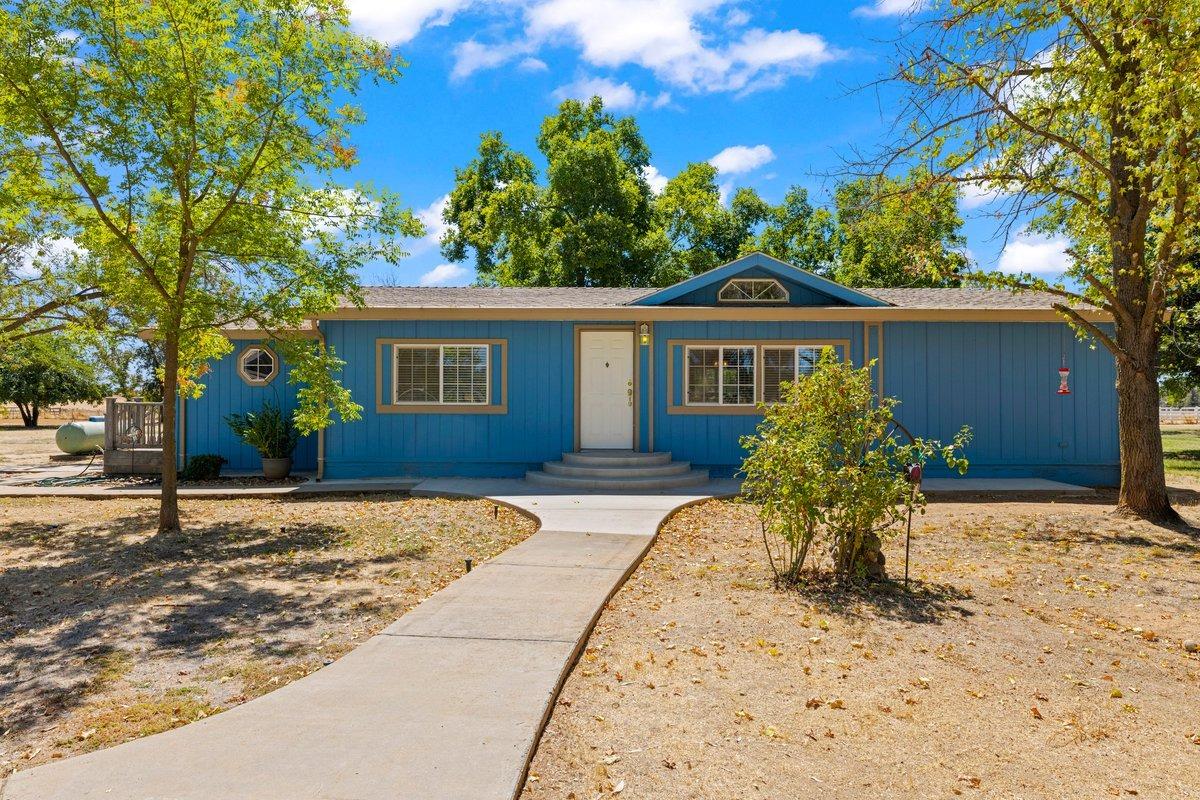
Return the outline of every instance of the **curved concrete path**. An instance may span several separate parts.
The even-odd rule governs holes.
[[[547,492],[519,481],[438,479],[419,483],[413,494],[481,496],[531,512],[542,524],[533,536],[451,584],[337,662],[281,689],[210,718],[119,746],[13,774],[0,791],[0,800],[505,800],[519,794],[530,758],[560,688],[603,607],[644,555],[663,520],[675,509],[704,498],[736,493],[735,481],[715,482],[688,490],[649,495]]]

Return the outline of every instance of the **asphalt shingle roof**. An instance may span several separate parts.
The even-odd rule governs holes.
[[[368,308],[595,308],[624,306],[655,290],[643,288],[572,287],[411,287],[370,286],[362,288]],[[858,290],[901,308],[931,310],[977,310],[1049,310],[1057,298],[1045,292],[1012,292],[1002,289],[980,288],[871,288]]]
[[[1060,299],[1046,292],[1013,292],[1003,289],[969,287],[965,288],[867,288],[858,290],[901,308],[918,309],[974,309],[992,310],[1015,309],[1048,309]]]
[[[380,308],[581,308],[612,307],[626,305],[653,290],[644,288],[552,287],[392,287],[369,286],[362,288],[367,307]]]

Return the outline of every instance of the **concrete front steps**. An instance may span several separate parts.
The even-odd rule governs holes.
[[[670,453],[644,453],[625,450],[583,450],[575,453],[564,453],[561,461],[543,463],[543,470],[526,472],[526,480],[532,484],[568,489],[591,490],[663,490],[699,485],[709,481],[708,470],[692,469],[690,463],[673,461]]]

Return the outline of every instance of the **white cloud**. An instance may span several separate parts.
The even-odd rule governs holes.
[[[1049,275],[1060,275],[1068,269],[1072,262],[1071,258],[1066,252],[1070,245],[1067,239],[1061,236],[1051,236],[1023,231],[1015,236],[1006,246],[1000,256],[997,267],[1000,272],[1011,274],[1032,273],[1044,276]]]
[[[521,42],[494,44],[484,44],[473,38],[457,45],[454,50],[455,63],[451,73],[451,80],[463,80],[478,71],[495,68],[528,51],[528,46]],[[536,59],[526,59],[526,61],[535,61],[544,64]]]
[[[475,0],[348,0],[347,4],[350,10],[353,27],[359,31],[391,45],[402,45],[414,38],[423,28],[448,24],[456,14],[474,4]]]
[[[959,203],[964,210],[972,210],[987,205],[1004,196],[1004,192],[978,183],[962,183],[960,187]]]
[[[643,176],[646,180],[652,192],[656,195],[661,194],[665,189],[669,179],[656,168],[652,165],[647,165],[642,171]]]
[[[543,60],[532,57],[527,57],[520,62],[518,66],[519,70],[530,73],[540,72],[544,72],[549,69],[548,65]]]
[[[554,90],[553,96],[559,100],[576,99],[585,101],[594,96],[600,96],[608,109],[615,111],[635,109],[651,104],[657,109],[666,103],[660,103],[661,95],[657,98],[651,98],[644,93],[638,92],[626,82],[618,83],[610,79],[601,77],[592,77],[578,79],[572,83],[561,86]],[[666,102],[670,101],[671,96],[667,95]]]
[[[422,275],[419,280],[419,285],[424,287],[433,286],[460,286],[467,285],[473,277],[472,269],[456,264],[446,263],[436,267]]]
[[[416,216],[426,229],[426,235],[416,242],[412,248],[413,254],[424,252],[439,247],[441,238],[451,226],[443,220],[443,213],[449,202],[449,195],[447,194],[436,199],[428,206],[416,212]]]
[[[758,145],[751,147],[740,145],[728,147],[708,160],[720,173],[730,175],[750,172],[774,160],[776,156],[768,145]]]
[[[544,62],[535,57],[540,48],[567,45],[577,48],[583,61],[595,67],[614,69],[632,65],[647,69],[662,83],[693,93],[729,91],[743,93],[776,86],[795,75],[811,74],[817,67],[843,56],[821,36],[793,29],[775,30],[747,27],[753,19],[736,0],[401,0],[349,0],[355,28],[393,44],[404,44],[425,27],[446,23],[456,15],[471,9],[501,17],[501,39],[491,45],[472,38],[456,48],[454,74],[457,79],[524,57],[523,67],[535,69]]]
[[[928,0],[875,0],[874,4],[857,7],[851,12],[855,16],[874,18],[900,16],[918,13],[926,8],[929,4]]]
[[[70,237],[56,237],[36,242],[22,252],[19,262],[14,269],[14,278],[23,279],[37,278],[42,274],[40,268],[48,265],[61,266],[77,258],[85,258],[89,252]]]
[[[731,4],[726,0],[542,0],[527,8],[526,36],[536,42],[568,42],[579,46],[583,60],[596,66],[614,68],[632,64],[646,68],[665,83],[695,92],[740,91],[776,84],[791,75],[808,73],[839,56],[821,36],[794,30],[769,31],[753,28],[743,32],[740,39],[722,45],[716,44],[714,32],[704,30],[703,24],[722,8]]]
[[[729,12],[725,20],[726,27],[742,27],[748,24],[752,18],[750,14],[743,9],[735,8]]]
[[[719,202],[720,204],[727,207],[734,190],[734,184],[733,180],[728,180],[718,184]]]

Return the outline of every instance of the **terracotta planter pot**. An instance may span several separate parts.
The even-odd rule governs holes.
[[[292,466],[292,458],[270,458],[262,457],[262,464],[264,477],[270,480],[280,480],[289,476]]]

